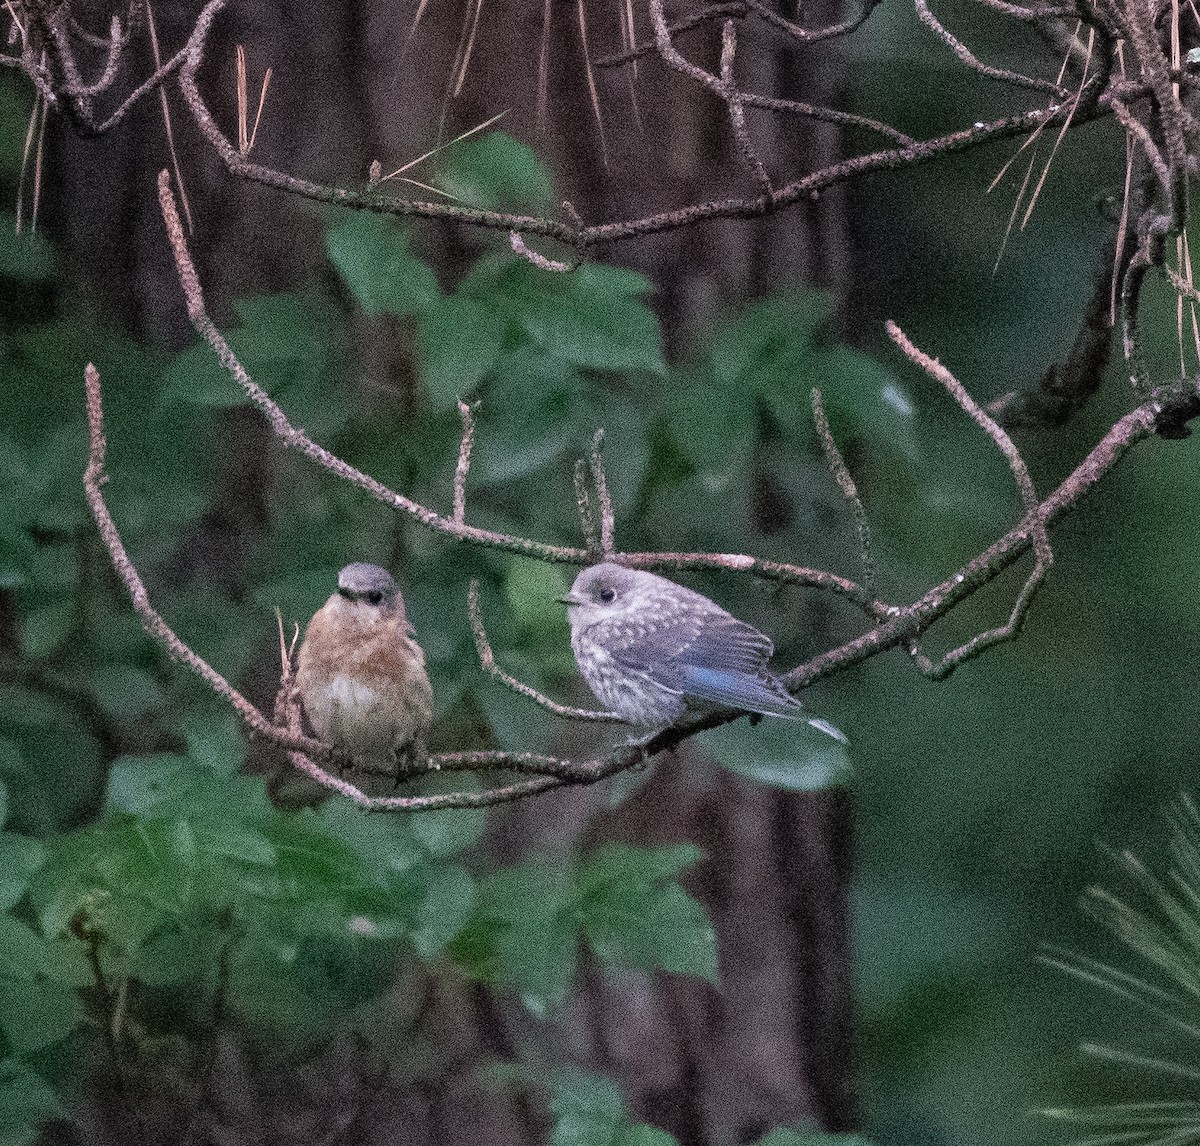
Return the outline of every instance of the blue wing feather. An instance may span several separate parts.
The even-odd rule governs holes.
[[[682,668],[683,692],[696,698],[729,707],[738,708],[767,715],[796,719],[804,716],[802,705],[771,678],[755,676],[740,672],[731,672],[685,664]]]

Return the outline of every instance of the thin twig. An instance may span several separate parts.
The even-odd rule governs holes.
[[[466,483],[469,472],[474,435],[473,407],[459,398],[457,406],[463,429],[453,487],[453,522],[460,525],[465,524]]]
[[[190,255],[175,206],[168,175],[164,170],[159,177],[160,205],[173,251],[190,318],[194,327],[213,348],[223,366],[256,406],[266,415],[276,435],[285,446],[296,449],[344,480],[361,488],[383,503],[414,518],[430,529],[464,540],[471,540],[553,561],[585,563],[587,555],[581,550],[541,543],[463,524],[442,515],[392,490],[328,452],[311,440],[304,431],[290,422],[284,412],[249,375],[206,313],[199,279]]]
[[[576,269],[579,265],[578,261],[561,261],[551,259],[530,248],[519,232],[514,230],[509,233],[511,249],[518,255],[543,270],[560,273],[570,272]]]
[[[855,520],[859,543],[860,558],[863,566],[863,585],[872,596],[877,593],[877,572],[872,552],[871,533],[862,502],[853,479],[832,434],[824,406],[821,390],[815,387],[810,391],[815,426],[823,447],[827,466],[842,494],[850,506]]]
[[[94,82],[88,83],[83,80],[74,56],[74,50],[60,11],[41,25],[47,30],[58,62],[63,71],[65,92],[82,115],[90,115],[92,97],[102,93],[114,82],[117,73],[120,57],[127,41],[122,35],[120,18],[114,14],[111,20],[109,38],[105,41],[106,59],[100,75]]]
[[[176,182],[189,235],[194,233],[194,225],[174,138],[169,103],[165,86],[160,85],[158,89],[166,139]],[[145,8],[147,25],[156,69],[162,69],[162,62],[151,0],[146,0]]]
[[[669,34],[673,37],[728,17],[739,18],[744,17],[749,9],[746,0],[735,0],[735,2],[714,4],[686,16],[669,25]],[[619,67],[628,64],[636,64],[639,59],[657,51],[656,39],[650,39],[639,45],[631,46],[621,52],[601,57],[594,61],[594,66],[601,68]]]
[[[910,361],[917,365],[944,387],[968,416],[988,435],[1008,462],[1026,512],[1026,521],[1035,555],[1034,567],[1014,602],[1008,621],[1001,625],[980,633],[946,654],[935,664],[921,653],[914,638],[909,641],[910,651],[921,670],[935,679],[942,679],[950,674],[958,665],[997,643],[1011,639],[1019,633],[1031,604],[1053,562],[1053,555],[1035,487],[1024,460],[1009,435],[971,396],[947,368],[915,346],[896,323],[889,320],[885,325],[886,332]]]
[[[762,0],[746,0],[747,6],[759,17],[776,29],[785,33],[797,42],[809,44],[823,40],[848,35],[863,24],[883,0],[865,0],[857,14],[836,24],[814,29],[803,28],[790,21]]]
[[[598,429],[593,436],[590,457],[591,474],[596,494],[599,520],[599,538],[601,554],[606,558],[613,554],[615,531],[614,513],[601,456],[601,448],[604,438],[604,429]]]
[[[857,127],[883,136],[904,147],[917,146],[917,141],[910,136],[886,123],[858,114],[795,100],[770,97],[750,92],[742,92],[739,99],[743,105],[776,112],[796,115],[845,127]]]
[[[621,718],[613,712],[592,710],[560,704],[502,670],[496,663],[483,621],[479,598],[479,581],[472,578],[468,591],[468,612],[477,653],[482,669],[499,683],[559,716],[576,720],[606,722],[621,722]]]
[[[1066,89],[1050,81],[1029,76],[1013,71],[984,64],[934,16],[926,0],[914,0],[914,5],[919,21],[933,31],[964,65],[989,78],[1016,85],[1050,93],[1064,100],[1069,94]]]
[[[736,33],[734,20],[725,20],[722,31],[722,48],[720,60],[720,73],[731,129],[740,154],[758,185],[761,195],[769,200],[774,191],[768,173],[749,136],[742,100],[734,75],[734,62],[736,51]]]
[[[1172,83],[1168,61],[1160,49],[1157,31],[1152,13],[1135,2],[1123,7],[1137,54],[1142,77],[1149,81],[1157,107],[1156,123],[1161,136],[1170,175],[1167,184],[1167,198],[1170,211],[1172,231],[1182,231],[1187,223],[1188,184],[1187,149],[1178,86]]]
[[[181,68],[186,58],[186,49],[180,49],[167,63],[157,67],[153,73],[127,96],[108,118],[97,124],[87,124],[89,133],[96,135],[105,133],[120,123],[132,107],[151,91],[161,86],[164,80]]]
[[[317,754],[327,752],[324,745],[307,737],[291,734],[275,726],[218,672],[179,638],[152,605],[143,582],[123,543],[103,497],[102,488],[107,481],[105,462],[107,443],[104,427],[100,377],[95,365],[89,363],[85,369],[85,382],[89,436],[89,456],[83,479],[86,498],[115,571],[129,593],[136,613],[145,631],[168,651],[170,656],[184,665],[201,678],[236,710],[243,721],[256,732],[278,744]]]
[[[589,554],[594,554],[597,561],[601,559],[601,550],[597,527],[588,486],[587,465],[583,459],[577,459],[574,469],[574,485],[577,508],[586,547]]]
[[[199,91],[197,80],[212,24],[229,0],[209,0],[199,15],[186,49],[187,58],[180,75],[180,87],[198,128],[232,175],[316,201],[396,215],[451,219],[467,225],[559,239],[582,253],[599,244],[626,241],[722,218],[755,219],[800,202],[810,202],[826,189],[873,172],[920,165],[960,151],[1025,134],[1044,122],[1058,123],[1067,113],[1063,108],[1030,110],[972,126],[936,138],[852,157],[829,165],[778,188],[768,204],[761,196],[712,200],[636,218],[585,227],[555,219],[425,201],[387,198],[370,187],[365,191],[314,183],[252,162],[242,156],[220,130]],[[1104,82],[1097,76],[1088,82],[1082,105],[1074,120],[1076,128],[1109,112]],[[719,80],[676,55],[686,73],[718,94]],[[652,12],[655,6],[661,11],[661,0],[651,0]]]

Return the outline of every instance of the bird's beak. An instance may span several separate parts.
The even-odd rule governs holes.
[[[566,606],[579,605],[586,603],[584,599],[569,592],[555,599]]]

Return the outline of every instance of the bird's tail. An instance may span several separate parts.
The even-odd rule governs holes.
[[[813,717],[807,719],[808,725],[831,737],[843,745],[848,744],[848,739],[842,731],[832,724],[822,719]]]

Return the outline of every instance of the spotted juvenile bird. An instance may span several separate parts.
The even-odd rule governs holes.
[[[425,666],[424,653],[407,618],[404,603],[391,574],[375,564],[352,563],[339,571],[337,590],[309,621],[298,656],[297,685],[309,722],[320,739],[350,754],[364,770],[394,773],[425,757],[425,742],[432,718],[432,690]]]
[[[581,571],[566,596],[573,651],[582,676],[601,703],[628,723],[659,729],[673,723],[689,707],[727,707],[780,718],[805,719],[814,727],[845,743],[844,734],[824,721],[806,716],[804,708],[767,666],[774,647],[769,637],[733,616],[707,597],[658,575],[605,562]]]

